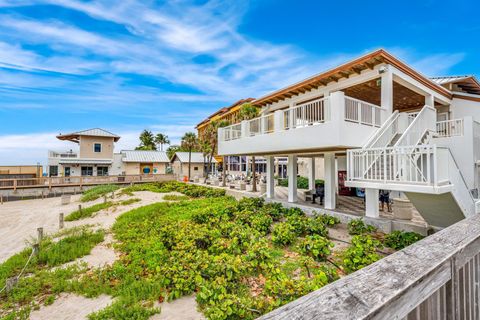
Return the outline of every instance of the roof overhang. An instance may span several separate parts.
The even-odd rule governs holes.
[[[432,81],[418,72],[383,49],[380,49],[360,57],[337,67],[304,80],[255,100],[252,104],[259,106],[265,106],[269,104],[277,102],[322,86],[326,86],[332,82],[337,82],[343,78],[348,78],[353,75],[359,75],[363,71],[368,69],[373,70],[375,66],[383,63],[390,64],[429,88],[450,99],[452,96],[450,91]]]
[[[66,158],[60,158],[59,160],[59,164],[90,164],[94,165],[101,164],[108,165],[113,163],[114,162],[110,159],[92,159]]]

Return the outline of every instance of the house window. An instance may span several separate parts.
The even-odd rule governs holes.
[[[108,176],[108,167],[97,167],[97,176]]]
[[[94,152],[96,153],[100,153],[101,151],[101,143],[94,143]]]
[[[194,167],[194,171],[198,171],[198,167]]]
[[[49,176],[52,177],[58,176],[58,166],[50,166],[49,169]]]
[[[86,166],[82,166],[81,169],[81,176],[93,176],[93,167],[89,166],[88,167]]]
[[[149,168],[151,167],[144,167],[143,169],[143,173],[146,174],[150,174],[151,169]]]

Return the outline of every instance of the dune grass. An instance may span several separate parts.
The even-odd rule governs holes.
[[[72,221],[79,220],[85,218],[90,217],[95,213],[101,210],[103,210],[113,206],[114,204],[115,203],[109,201],[109,202],[102,203],[96,204],[92,206],[84,208],[80,210],[76,210],[72,212],[65,217],[65,221]]]
[[[108,184],[106,185],[102,185],[96,186],[84,192],[83,193],[80,199],[81,202],[87,202],[95,200],[105,195],[115,191],[119,189],[120,187],[121,186]]]
[[[181,195],[168,194],[164,196],[163,199],[169,201],[181,201],[191,199],[187,196]]]

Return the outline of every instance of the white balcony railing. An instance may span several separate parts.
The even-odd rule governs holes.
[[[343,96],[343,92],[336,92],[342,95],[342,99],[335,99],[335,105],[332,105],[332,101],[330,97],[325,97],[306,102],[285,110],[278,110],[274,113],[272,113],[240,123],[219,129],[219,141],[228,141],[253,136],[268,134],[279,131],[296,129],[324,123],[329,121],[340,114],[336,119],[341,119],[345,121],[375,127],[381,127],[382,113],[386,111],[380,107],[370,103],[349,97]]]
[[[316,124],[323,123],[328,120],[329,110],[328,98],[321,98],[313,101],[307,102],[286,110],[284,112],[284,129],[291,129],[295,128],[308,126]]]
[[[435,145],[420,145],[418,146],[394,147],[363,149],[347,150],[348,172],[348,180],[352,181],[356,180],[387,183],[404,183],[413,184],[432,185],[438,183],[436,167],[436,155],[437,149]]]
[[[77,153],[72,151],[73,152],[67,151],[63,152],[51,151],[52,150],[48,151],[48,157],[51,158],[77,158],[78,156],[78,154]]]
[[[436,123],[436,137],[446,137],[463,136],[464,132],[464,123],[463,119],[454,119],[452,120],[440,121]]]
[[[228,141],[238,139],[241,137],[241,124],[236,124],[222,128],[220,128],[223,136],[220,138],[224,141]]]
[[[380,127],[381,123],[381,114],[384,109],[376,105],[357,99],[346,96],[345,99],[345,121],[355,122],[361,124],[373,126]]]
[[[248,121],[249,131],[250,135],[252,136],[261,134],[265,134],[273,132],[274,128],[274,114],[272,113],[270,114],[253,119]]]

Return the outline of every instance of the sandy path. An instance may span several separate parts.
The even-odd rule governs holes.
[[[85,298],[85,297],[72,294],[68,294],[62,293],[55,301],[54,303],[48,306],[42,306],[39,310],[33,311],[30,315],[30,320],[44,320],[59,319],[66,320],[87,319],[87,315],[105,308],[112,302],[112,298],[107,295],[101,295],[94,299]]]
[[[206,318],[196,309],[197,307],[196,301],[194,296],[186,296],[175,300],[171,302],[167,302],[156,305],[161,308],[161,313],[155,315],[150,318],[150,320],[202,320]]]
[[[94,201],[86,203],[79,202],[80,195],[76,195],[71,197],[71,203],[67,205],[61,205],[61,197],[42,199],[23,200],[8,202],[0,206],[0,234],[2,238],[2,246],[0,246],[0,263],[4,261],[27,246],[27,242],[30,241],[36,237],[38,227],[44,227],[44,234],[51,234],[59,231],[58,224],[59,213],[63,212],[65,216],[77,209],[79,204],[86,207],[103,201],[103,199],[98,199]],[[88,224],[94,224],[106,229],[110,228],[113,224],[118,216],[129,210],[157,202],[161,202],[164,194],[148,192],[135,192],[133,197],[142,199],[141,201],[125,206],[120,206],[102,211],[93,217],[70,222],[65,222],[65,228]],[[127,196],[117,197],[113,201],[125,200],[131,198]]]

